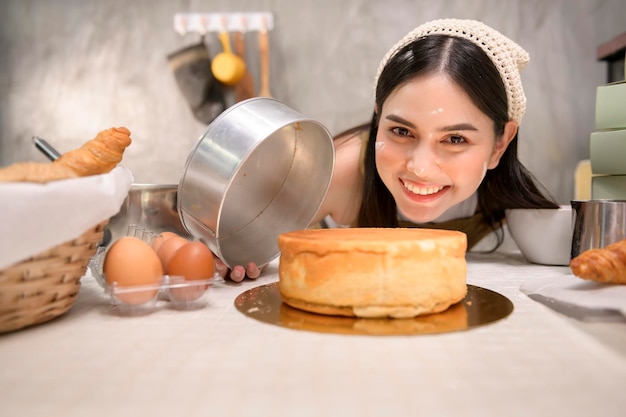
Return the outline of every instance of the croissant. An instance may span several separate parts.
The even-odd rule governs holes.
[[[52,163],[30,162],[20,162],[4,168],[0,168],[0,182],[35,182],[42,183],[69,178],[102,174],[109,172],[121,162],[125,149],[131,144],[130,131],[124,127],[112,128],[99,132],[95,138],[90,140],[77,149],[67,152]]]
[[[626,284],[626,239],[611,244],[601,249],[593,249],[585,251],[570,261],[570,267],[574,275],[580,278],[591,280],[603,283],[620,284]]]
[[[33,162],[19,162],[7,167],[0,169],[0,182],[35,182],[44,183],[64,179],[78,177],[78,175],[69,167],[47,163]]]
[[[99,132],[95,138],[85,143],[81,148],[70,151],[64,154],[53,163],[71,168],[75,172],[80,176],[84,176],[101,174],[109,172],[122,160],[123,153],[125,149],[131,142],[129,130],[124,127],[112,128]]]

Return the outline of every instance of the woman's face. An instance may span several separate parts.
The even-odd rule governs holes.
[[[400,211],[406,218],[417,223],[429,222],[441,216],[446,210],[468,198],[477,190],[487,170],[496,167],[502,154],[515,134],[517,126],[513,121],[507,124],[502,138],[496,142],[493,121],[476,107],[465,92],[445,76],[437,74],[418,78],[406,83],[392,92],[382,106],[376,141],[376,164],[379,175],[393,196]]]

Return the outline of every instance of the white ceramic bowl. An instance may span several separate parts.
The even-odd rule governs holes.
[[[547,265],[569,265],[571,253],[574,219],[574,215],[571,205],[561,205],[559,209],[512,209],[506,210],[507,225],[511,236],[524,256],[529,262]]]

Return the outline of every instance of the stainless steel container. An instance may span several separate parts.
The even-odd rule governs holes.
[[[318,210],[327,191],[334,167],[334,149],[331,135],[323,125],[300,114],[282,103],[270,98],[253,98],[236,104],[225,111],[212,122],[201,136],[188,157],[178,188],[178,210],[183,225],[190,234],[207,244],[215,254],[229,266],[244,265],[251,261],[263,266],[279,255],[277,240],[280,233],[307,228]]]
[[[572,201],[571,204],[574,211],[574,226],[571,253],[571,258],[575,257],[587,250],[597,248],[602,248],[610,244],[621,240],[626,239],[626,201],[620,200],[587,200],[583,201]]]
[[[128,195],[117,214],[111,218],[105,230],[105,246],[126,235],[130,225],[138,225],[158,234],[165,231],[170,231],[186,237],[190,236],[181,223],[177,209],[177,184],[132,184]]]

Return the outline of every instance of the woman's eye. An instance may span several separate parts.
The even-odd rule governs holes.
[[[466,142],[465,138],[461,136],[457,135],[453,135],[449,137],[449,142],[453,144],[460,144]]]
[[[405,128],[400,127],[396,127],[391,129],[393,133],[399,136],[410,136],[410,131]]]

